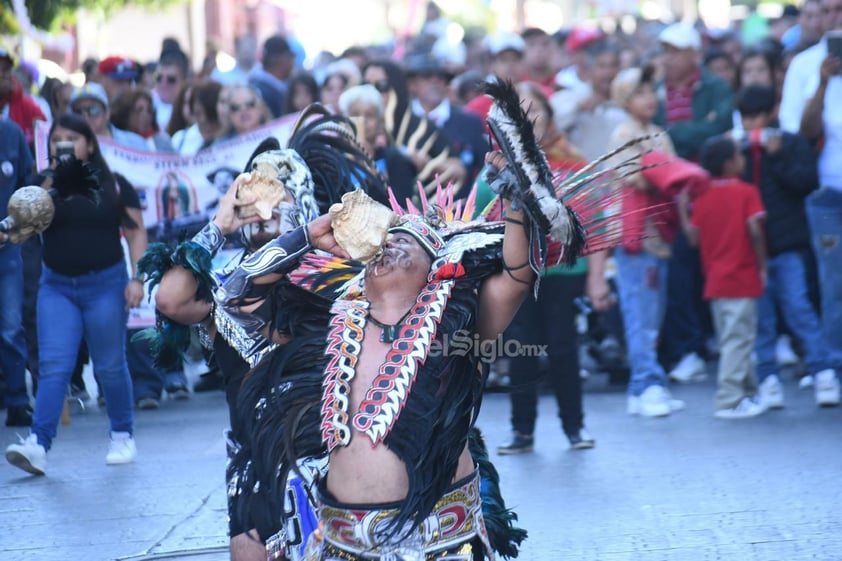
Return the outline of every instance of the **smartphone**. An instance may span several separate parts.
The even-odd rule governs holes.
[[[75,143],[70,141],[61,141],[56,143],[55,158],[61,161],[63,161],[75,156]]]
[[[842,31],[833,31],[827,33],[826,38],[828,50],[828,54],[840,59],[842,59]]]

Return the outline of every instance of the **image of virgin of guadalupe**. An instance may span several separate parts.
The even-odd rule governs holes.
[[[175,172],[167,172],[158,186],[158,199],[159,205],[158,214],[159,220],[175,220],[187,217],[191,214],[198,212],[193,194],[189,184]]]

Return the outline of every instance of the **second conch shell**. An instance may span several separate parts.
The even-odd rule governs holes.
[[[351,258],[368,264],[377,257],[385,243],[389,228],[398,222],[398,216],[387,207],[370,198],[364,191],[358,189],[343,195],[342,202],[332,205],[329,210],[334,236],[338,244],[347,251]]]
[[[286,191],[282,182],[278,180],[276,172],[272,169],[263,169],[259,166],[255,166],[252,171],[240,174],[237,179],[240,183],[238,190],[238,197],[242,198],[249,197],[256,199],[254,203],[240,207],[238,216],[242,219],[257,215],[263,220],[268,220],[272,218],[272,213],[286,197]]]

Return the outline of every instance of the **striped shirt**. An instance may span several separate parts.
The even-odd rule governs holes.
[[[667,98],[666,99],[666,113],[667,125],[693,120],[692,104],[693,96],[697,85],[701,78],[701,74],[697,71],[684,85],[680,86],[666,85]]]

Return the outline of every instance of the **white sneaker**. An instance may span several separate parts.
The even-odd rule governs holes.
[[[786,335],[782,335],[776,340],[775,355],[777,364],[781,366],[792,366],[798,364],[800,359],[797,354],[793,351],[790,338]]]
[[[131,434],[124,432],[111,432],[111,437],[108,454],[106,456],[106,464],[113,465],[125,464],[133,462],[137,455],[136,444]]]
[[[657,417],[669,415],[670,413],[684,409],[685,405],[684,401],[672,398],[668,390],[662,386],[654,385],[649,387],[639,396],[629,396],[627,402],[627,413],[634,415],[640,415],[648,417]]]
[[[38,443],[36,434],[31,434],[25,438],[19,437],[21,443],[9,445],[6,449],[6,458],[9,463],[29,473],[36,475],[45,475],[46,465],[46,449]]]
[[[762,414],[766,409],[760,403],[749,397],[744,397],[734,408],[726,409],[719,409],[714,413],[714,417],[722,419],[741,419],[753,417]]]
[[[836,372],[832,369],[826,369],[819,372],[814,375],[814,388],[816,401],[819,406],[835,406],[840,404],[840,383],[836,376]]]
[[[770,375],[760,384],[758,390],[757,400],[765,409],[779,409],[784,407],[784,394],[782,385],[777,375]]]
[[[695,353],[691,353],[684,356],[681,360],[669,373],[669,378],[680,383],[691,383],[703,381],[707,378],[707,370],[706,363]]]

